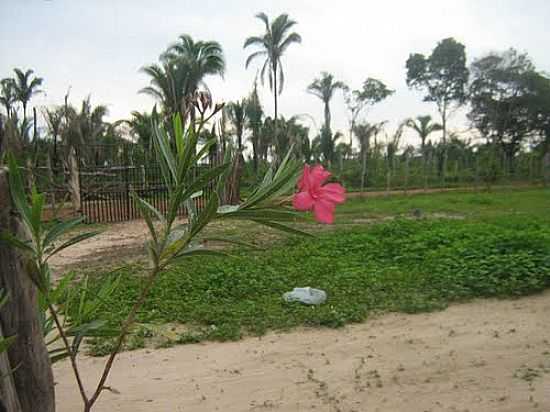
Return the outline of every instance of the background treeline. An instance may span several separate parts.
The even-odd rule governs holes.
[[[465,46],[451,38],[441,40],[429,55],[410,53],[404,74],[409,87],[422,92],[424,101],[432,103],[437,110],[438,117],[411,113],[411,119],[397,119],[398,127],[390,127],[387,122],[373,122],[368,119],[369,109],[385,99],[391,99],[395,91],[381,80],[366,76],[360,88],[354,89],[324,71],[306,87],[306,92],[317,96],[323,105],[323,122],[318,131],[306,126],[309,119],[303,115],[284,117],[279,114],[278,96],[283,92],[285,75],[282,64],[286,50],[301,43],[301,36],[294,29],[296,23],[285,13],[272,20],[262,12],[257,16],[263,25],[263,31],[244,40],[244,48],[253,50],[244,64],[247,68],[259,62],[259,74],[241,100],[226,103],[201,137],[205,140],[215,138],[218,144],[211,149],[211,161],[232,154],[233,166],[229,191],[235,199],[271,162],[276,162],[293,146],[295,156],[305,162],[322,162],[350,189],[360,190],[475,185],[519,182],[550,183],[550,78],[536,68],[527,54],[510,49],[477,57],[467,66]],[[197,40],[183,34],[159,56],[158,62],[144,66],[142,70],[151,80],[140,92],[153,96],[157,104],[148,112],[132,112],[130,119],[107,122],[108,108],[93,103],[90,97],[76,105],[69,101],[69,95],[55,107],[30,107],[33,97],[44,90],[45,82],[31,70],[16,69],[0,82],[0,160],[8,150],[15,154],[41,189],[71,199],[78,209],[79,174],[82,168],[152,165],[155,160],[151,145],[153,121],[169,123],[174,114],[179,114],[187,122],[192,122],[214,103],[207,86],[208,78],[225,75],[224,50],[219,42]],[[333,130],[331,123],[331,100],[336,93],[343,93],[349,121],[347,130]],[[467,114],[469,130],[460,132],[449,127],[449,120],[458,108]],[[257,91],[262,86],[269,87],[273,95],[274,113],[265,113]],[[414,143],[404,140],[404,134],[418,137]]]

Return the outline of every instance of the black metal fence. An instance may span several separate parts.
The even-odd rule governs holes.
[[[81,212],[85,217],[87,223],[100,223],[121,222],[141,218],[140,212],[133,198],[133,193],[146,200],[160,211],[165,212],[169,206],[168,192],[159,165],[142,165],[140,166],[132,166],[80,167],[80,175]],[[198,213],[204,208],[214,189],[212,185],[192,200]],[[199,165],[192,170],[193,177],[197,177],[203,170],[212,167],[209,165]],[[178,212],[178,216],[185,216],[187,212],[183,205]]]

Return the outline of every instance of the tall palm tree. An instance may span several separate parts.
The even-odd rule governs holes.
[[[142,67],[141,71],[150,77],[150,85],[140,90],[140,93],[148,94],[160,103],[165,113],[170,116],[176,113],[182,113],[183,109],[186,86],[187,71],[185,66],[171,63],[153,64]]]
[[[337,132],[333,134],[331,130],[323,126],[320,132],[320,149],[324,157],[324,161],[328,163],[329,167],[335,159],[336,151],[336,145],[338,140],[343,137],[342,133]]]
[[[190,35],[184,34],[179,37],[178,42],[169,47],[167,51],[161,56],[161,60],[168,62],[177,62],[186,66],[187,70],[186,95],[192,95],[201,85],[207,88],[203,78],[209,75],[219,75],[223,77],[225,70],[225,60],[222,47],[217,41],[194,41]]]
[[[143,88],[139,92],[149,94],[161,103],[167,114],[172,115],[176,113],[184,114],[186,110],[186,98],[193,95],[201,86],[207,89],[205,78],[210,75],[218,75],[223,76],[225,69],[225,61],[221,45],[214,41],[194,41],[190,35],[180,35],[179,41],[168,48],[160,57],[160,64],[154,64],[142,67],[141,71],[151,77],[150,86]]]
[[[16,101],[15,88],[15,80],[11,78],[6,78],[1,80],[0,81],[0,102],[4,107],[6,111],[7,117],[9,118],[11,114],[13,105]]]
[[[421,148],[423,155],[426,141],[429,135],[434,132],[443,130],[443,126],[438,123],[433,123],[431,115],[426,115],[424,116],[417,116],[416,119],[410,119],[406,121],[406,126],[412,129],[417,133],[421,140]]]
[[[354,125],[353,132],[357,138],[360,144],[361,166],[361,193],[363,191],[368,178],[368,162],[371,139],[381,132],[386,122],[381,122],[372,124],[367,122]]]
[[[251,132],[250,140],[251,140],[253,152],[253,163],[254,171],[257,172],[258,168],[259,150],[261,133],[263,114],[263,110],[257,91],[256,81],[252,92],[247,100],[246,111],[246,116],[248,120],[248,127]]]
[[[72,149],[79,149],[79,153],[82,159],[92,162],[97,161],[98,157],[98,150],[97,146],[101,136],[108,130],[108,125],[104,118],[108,113],[107,107],[103,105],[92,106],[89,96],[83,101],[79,112],[74,107],[68,106],[65,113],[67,124],[62,134],[62,139],[64,143],[66,152],[64,157],[67,157]]]
[[[337,89],[346,90],[347,88],[343,82],[334,80],[334,76],[326,72],[322,72],[321,77],[314,80],[307,88],[307,92],[314,95],[320,99],[321,99],[324,105],[325,128],[330,129],[331,118],[330,107],[330,101]]]
[[[21,102],[23,110],[23,119],[26,119],[26,111],[28,103],[33,96],[41,92],[39,88],[43,82],[43,78],[37,77],[33,77],[34,70],[30,69],[25,72],[15,67],[14,91],[17,101]]]
[[[143,147],[145,152],[147,152],[151,149],[153,132],[152,123],[152,115],[146,112],[132,111],[131,114],[132,118],[126,122],[130,127],[130,131],[137,139],[137,144]]]
[[[278,103],[277,96],[282,93],[284,82],[284,73],[281,59],[288,47],[294,43],[301,43],[301,36],[295,32],[289,33],[290,30],[297,22],[289,18],[288,14],[281,14],[270,23],[268,16],[262,12],[255,16],[265,24],[265,34],[258,36],[253,36],[249,37],[245,40],[243,48],[251,46],[256,46],[260,49],[248,56],[245,65],[246,69],[254,59],[261,57],[265,59],[260,73],[263,84],[267,72],[270,89],[272,90],[274,99],[274,114],[275,126],[277,126],[278,110]]]
[[[247,102],[246,99],[241,99],[243,100],[230,103],[227,107],[227,113],[230,120],[234,128],[235,135],[237,138],[237,145],[238,151],[242,153],[243,147],[243,135],[247,120],[246,111]]]
[[[53,165],[57,167],[57,145],[58,139],[60,135],[64,117],[65,117],[65,108],[61,106],[50,108],[46,108],[44,112],[44,116],[50,133],[53,138]]]

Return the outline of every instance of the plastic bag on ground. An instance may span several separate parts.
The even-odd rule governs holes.
[[[287,302],[299,302],[308,305],[318,305],[323,303],[327,300],[327,295],[325,291],[319,289],[315,289],[310,287],[306,287],[304,288],[294,288],[291,292],[287,292],[283,294],[283,299]]]

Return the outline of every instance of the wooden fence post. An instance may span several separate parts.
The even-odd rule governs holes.
[[[3,333],[7,336],[17,335],[17,339],[7,352],[8,366],[0,360],[0,371],[1,375],[10,372],[2,368],[9,367],[18,367],[12,374],[13,384],[20,406],[19,410],[16,406],[11,408],[6,405],[8,412],[55,412],[55,396],[52,371],[47,349],[44,342],[42,330],[38,315],[37,291],[27,274],[28,267],[25,257],[18,251],[2,242],[0,246],[0,286],[9,296],[9,301],[0,311],[0,325]],[[18,217],[12,208],[7,173],[6,169],[0,168],[0,231],[9,231],[19,236],[24,235],[23,227]],[[4,379],[1,384],[5,384],[10,380]]]

